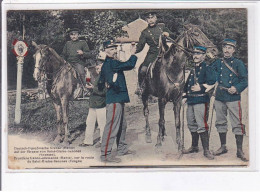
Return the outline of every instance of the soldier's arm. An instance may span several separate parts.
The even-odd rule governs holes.
[[[140,37],[139,40],[138,44],[137,45],[136,53],[138,53],[142,51],[146,43],[146,38],[144,32],[142,32]]]
[[[115,61],[114,62],[112,65],[112,68],[114,72],[123,71],[131,70],[135,67],[137,59],[138,58],[134,55],[132,55],[129,59],[129,60],[125,62]]]
[[[213,71],[215,75],[216,81],[218,81],[217,78],[218,80],[218,76],[220,72],[219,71],[218,65],[219,61],[218,63],[219,60],[215,59],[217,60],[215,60],[209,65],[212,69],[212,71]]]
[[[239,75],[238,80],[239,78],[239,83],[233,86],[236,88],[236,89],[238,93],[240,93],[245,89],[247,88],[248,84],[248,73],[244,63],[241,61],[239,61],[238,68],[238,73]]]
[[[206,83],[209,85],[211,85],[215,84],[216,80],[216,74],[213,66],[209,65],[206,67]]]
[[[88,45],[86,41],[83,41],[82,43],[82,47],[83,51],[82,49],[83,53],[83,57],[86,58],[91,58],[91,56],[92,56]]]
[[[99,80],[98,79],[98,83],[97,86],[98,84],[98,89],[99,91],[103,91],[105,87],[105,69],[104,64],[101,69]]]
[[[104,88],[102,90],[98,90],[100,89],[96,86],[94,86],[93,90],[93,94],[100,96],[106,96],[106,87],[102,87]]]
[[[175,34],[172,32],[166,27],[164,27],[163,30],[163,32],[168,32],[169,33],[169,37],[172,37],[170,38],[175,39]]]
[[[204,92],[207,92],[213,88],[214,88],[214,85],[216,81],[216,75],[213,67],[209,65],[207,67],[206,65],[205,78],[205,83],[200,85],[201,86],[201,90]]]
[[[191,77],[191,72],[190,72],[184,86],[184,91],[186,94],[188,90],[188,86],[189,80]]]

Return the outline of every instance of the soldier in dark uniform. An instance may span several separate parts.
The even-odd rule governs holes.
[[[84,68],[86,64],[85,60],[88,58],[92,57],[91,56],[90,50],[85,40],[79,40],[79,31],[77,28],[73,28],[68,31],[69,34],[71,39],[70,41],[67,41],[63,49],[61,56],[69,63],[76,68],[77,71],[80,75],[81,81],[84,86],[86,85],[85,74]]]
[[[143,82],[145,76],[149,65],[151,63],[157,58],[159,51],[159,38],[162,34],[165,37],[169,37],[167,36],[173,37],[173,33],[163,24],[157,24],[157,19],[156,12],[147,12],[145,15],[146,20],[148,24],[148,27],[142,31],[139,41],[137,45],[137,49],[136,52],[138,53],[142,51],[146,43],[147,44],[149,45],[149,49],[145,58],[144,62],[140,65],[138,73],[138,78],[139,86],[136,91],[136,94],[141,94],[144,83]]]
[[[232,39],[226,39],[223,41],[222,50],[223,50],[224,58],[218,59],[212,64],[217,74],[218,87],[217,87],[215,99],[216,121],[215,125],[219,134],[221,146],[213,155],[220,155],[228,152],[226,145],[227,123],[227,113],[229,113],[230,120],[232,128],[232,132],[235,134],[237,149],[237,157],[244,161],[247,161],[242,149],[243,141],[243,135],[245,135],[245,126],[242,122],[241,97],[241,93],[248,85],[248,75],[247,70],[244,63],[240,60],[232,56],[236,48],[236,41]]]
[[[194,153],[199,151],[198,147],[199,135],[201,138],[201,140],[204,151],[204,156],[211,160],[215,158],[214,157],[209,150],[209,140],[207,119],[208,107],[208,103],[210,102],[210,98],[206,92],[207,85],[214,85],[216,81],[214,69],[207,65],[205,61],[206,53],[206,48],[202,46],[195,46],[193,52],[194,69],[192,69],[184,88],[184,93],[185,91],[184,97],[187,98],[188,107],[187,108],[187,121],[188,127],[191,133],[192,139],[192,143],[191,147],[187,150],[182,151],[185,154]]]
[[[112,41],[107,41],[103,43],[107,56],[101,70],[101,73],[98,85],[100,91],[105,87],[107,87],[106,100],[106,123],[104,131],[102,138],[101,147],[101,161],[106,162],[114,162],[118,163],[122,160],[119,158],[112,158],[111,153],[112,149],[115,139],[117,144],[117,156],[123,156],[129,154],[133,154],[134,152],[129,150],[125,141],[126,130],[127,126],[126,121],[124,115],[124,104],[130,102],[124,72],[132,69],[136,66],[137,57],[134,55],[136,50],[135,46],[131,48],[131,56],[127,62],[121,62],[117,60],[116,61],[117,47]]]

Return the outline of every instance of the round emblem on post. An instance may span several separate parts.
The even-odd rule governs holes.
[[[24,41],[20,41],[16,40],[12,43],[13,45],[13,50],[12,48],[13,53],[17,56],[24,57],[28,54],[28,44]]]

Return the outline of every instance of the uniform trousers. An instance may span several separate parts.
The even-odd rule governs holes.
[[[83,84],[85,87],[86,83],[85,72],[84,66],[78,63],[75,63],[71,65],[76,69],[76,70],[80,77],[80,84]]]
[[[102,137],[102,136],[106,122],[106,107],[102,108],[89,108],[89,112],[86,121],[86,128],[85,135],[84,144],[88,144],[93,145],[94,143],[94,133],[96,121],[97,121],[98,125],[100,129],[100,137]]]
[[[202,133],[208,130],[207,118],[208,112],[208,104],[206,103],[202,103],[198,104],[188,104],[187,111],[187,122],[190,132],[193,132]]]
[[[215,125],[219,133],[227,133],[228,129],[227,120],[227,113],[229,113],[230,122],[232,127],[232,132],[236,135],[241,135],[245,134],[245,126],[246,125],[242,124],[242,111],[240,101],[226,102],[215,100],[215,104],[216,116],[216,121]]]
[[[106,105],[106,123],[104,131],[102,138],[101,147],[101,160],[104,160],[111,157],[111,153],[113,145],[116,139],[117,147],[117,153],[120,155],[124,155],[128,150],[127,145],[125,141],[125,139],[127,124],[124,115],[124,103],[111,103]]]

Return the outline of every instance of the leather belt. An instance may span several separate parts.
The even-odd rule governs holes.
[[[205,93],[203,94],[186,94],[187,97],[197,97],[206,96],[208,94]]]

